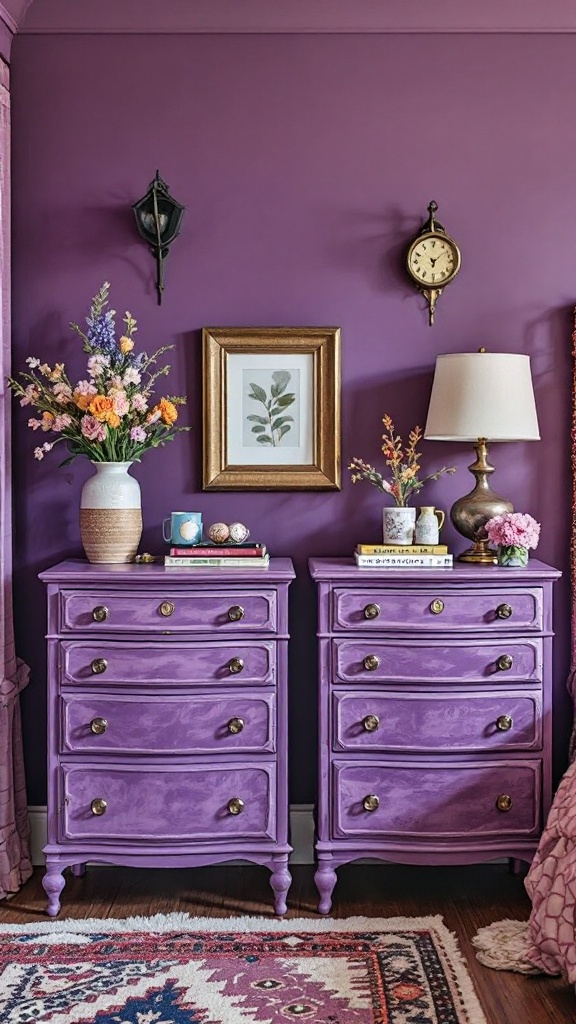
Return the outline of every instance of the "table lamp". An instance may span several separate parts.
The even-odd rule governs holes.
[[[437,359],[424,437],[429,440],[466,441],[474,443],[477,459],[469,468],[477,481],[473,490],[455,502],[450,511],[451,521],[460,534],[473,542],[471,547],[458,556],[459,561],[481,564],[494,564],[495,556],[488,546],[485,524],[492,517],[513,510],[513,503],[493,492],[488,479],[495,469],[487,460],[489,442],[540,440],[530,366],[529,356],[520,354],[488,353],[482,348],[479,352],[439,355]]]

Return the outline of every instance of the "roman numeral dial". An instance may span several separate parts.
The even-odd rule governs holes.
[[[433,200],[428,206],[429,218],[422,227],[417,237],[412,242],[407,253],[407,269],[411,278],[427,300],[429,312],[429,324],[433,325],[436,302],[445,285],[452,281],[460,269],[461,259],[460,251],[455,241],[449,237],[442,226],[435,219],[434,215],[438,207]]]

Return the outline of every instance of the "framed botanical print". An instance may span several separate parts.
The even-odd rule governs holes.
[[[340,329],[335,327],[207,328],[202,333],[203,359],[203,490],[253,490],[340,489]]]

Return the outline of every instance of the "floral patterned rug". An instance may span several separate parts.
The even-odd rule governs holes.
[[[3,1024],[213,1024],[292,1024],[297,1020],[319,1024],[487,1024],[456,943],[440,917],[381,919],[365,918],[271,921],[260,918],[206,919],[176,914],[121,920],[62,921],[20,926],[0,925],[0,1019]]]

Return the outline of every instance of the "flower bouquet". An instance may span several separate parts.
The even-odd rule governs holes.
[[[498,564],[513,567],[525,567],[528,562],[528,550],[537,548],[541,526],[530,514],[512,512],[499,515],[491,518],[485,525],[486,533],[489,541],[497,546],[497,552]]]

